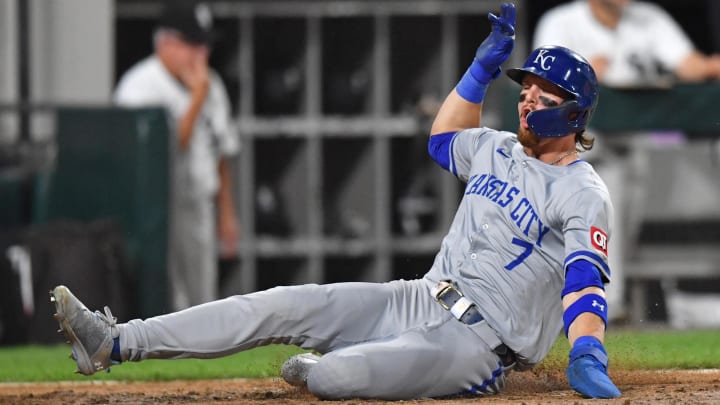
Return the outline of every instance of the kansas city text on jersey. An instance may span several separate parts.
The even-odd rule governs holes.
[[[467,183],[465,194],[469,195],[473,194],[485,197],[491,201],[504,208],[508,208],[510,217],[515,225],[521,230],[524,235],[529,237],[532,228],[536,225],[537,231],[537,237],[535,243],[538,247],[542,246],[542,240],[546,234],[550,231],[550,227],[544,225],[537,212],[527,198],[523,197],[518,199],[520,191],[517,187],[509,185],[509,183],[496,177],[495,174],[476,174],[471,176]]]

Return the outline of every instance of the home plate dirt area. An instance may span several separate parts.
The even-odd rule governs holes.
[[[370,403],[375,404],[399,403],[406,404],[425,403],[435,405],[474,403],[491,404],[662,404],[720,404],[720,369],[706,370],[667,370],[659,371],[615,370],[610,372],[611,376],[623,393],[620,398],[611,400],[585,400],[567,386],[563,370],[544,370],[509,374],[506,392],[496,396],[434,400],[430,399],[391,402],[370,400],[320,401],[304,390],[291,386],[279,379],[241,379],[153,382],[131,382],[99,381],[35,383],[0,383],[0,404],[167,404],[317,404],[328,405],[336,403],[346,405]]]

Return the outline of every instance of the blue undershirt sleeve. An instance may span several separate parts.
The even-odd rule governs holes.
[[[430,156],[444,169],[450,171],[450,148],[454,135],[458,132],[447,132],[430,136],[428,143],[428,151]]]
[[[569,293],[579,291],[587,287],[594,286],[604,289],[604,285],[602,281],[600,270],[595,265],[588,261],[580,259],[568,264],[565,279],[565,286],[561,294],[562,297]]]

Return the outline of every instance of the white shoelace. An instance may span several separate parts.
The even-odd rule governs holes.
[[[117,318],[113,316],[108,306],[104,306],[104,314],[99,311],[96,310],[95,313],[97,316],[111,327],[114,327],[117,323]]]

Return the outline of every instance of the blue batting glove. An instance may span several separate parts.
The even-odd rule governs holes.
[[[457,85],[456,90],[462,98],[472,103],[482,103],[489,83],[501,74],[500,65],[506,61],[512,51],[514,44],[516,10],[513,3],[504,3],[499,17],[491,13],[488,14],[488,18],[491,22],[492,27],[491,32],[478,48],[472,63]]]
[[[586,397],[593,398],[614,398],[619,397],[621,393],[611,380],[607,373],[608,357],[606,352],[602,344],[597,338],[590,336],[584,336],[577,339],[569,355],[570,359],[569,364],[566,370],[567,378],[570,385],[574,390]]]
[[[491,32],[478,48],[476,52],[474,60],[470,68],[471,73],[475,79],[482,83],[488,83],[499,76],[501,72],[500,66],[508,59],[514,47],[516,12],[515,5],[511,3],[504,3],[499,17],[490,12],[487,17],[491,22],[492,27]]]

